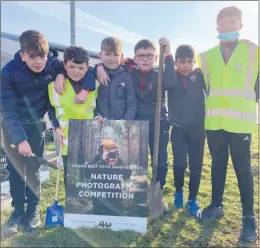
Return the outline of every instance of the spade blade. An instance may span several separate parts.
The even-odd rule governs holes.
[[[51,163],[45,159],[43,158],[38,158],[37,156],[38,163],[41,165],[46,166],[55,170],[58,170],[58,166],[55,164]]]
[[[163,201],[163,197],[161,189],[160,182],[156,182],[156,184],[151,183],[149,186],[148,191],[148,200],[150,212],[151,220],[153,220],[163,214],[163,206],[164,208]]]

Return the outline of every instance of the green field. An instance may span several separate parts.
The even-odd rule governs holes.
[[[194,219],[190,218],[187,209],[177,210],[173,208],[173,196],[174,192],[172,166],[172,156],[171,147],[169,143],[169,155],[170,167],[164,194],[167,202],[170,206],[171,210],[168,214],[157,220],[153,227],[148,221],[148,231],[144,234],[126,231],[122,232],[114,232],[109,230],[93,229],[85,229],[71,230],[63,228],[59,228],[47,229],[43,226],[36,232],[29,234],[20,233],[7,239],[1,241],[1,247],[114,247],[198,247],[235,247],[242,246],[259,247],[259,239],[256,243],[250,244],[241,244],[238,239],[241,228],[241,210],[240,197],[238,189],[236,176],[230,160],[229,161],[224,199],[225,216],[218,221],[211,223],[199,223]],[[205,150],[204,164],[200,189],[198,198],[201,208],[205,207],[210,203],[211,195],[211,181],[210,172],[211,160],[207,146]],[[258,157],[259,153],[258,144],[258,131],[253,134],[252,150],[252,167],[255,185],[255,210],[258,220],[259,216],[259,176]],[[50,178],[44,183],[42,193],[41,216],[44,224],[46,207],[52,205],[55,191],[55,173],[52,173]],[[9,216],[10,210],[4,209],[1,213],[2,225]],[[188,179],[189,171],[187,169],[185,183],[185,198],[187,201],[188,191]],[[61,179],[61,186],[60,203],[64,205],[64,189],[63,182]],[[48,147],[53,150],[53,145]],[[151,177],[151,169],[149,172]]]

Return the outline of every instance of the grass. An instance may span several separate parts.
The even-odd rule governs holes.
[[[64,228],[57,228],[47,229],[42,226],[39,230],[34,233],[30,234],[19,233],[1,242],[1,247],[114,247],[199,247],[259,247],[259,240],[252,244],[243,244],[238,241],[239,234],[241,229],[241,209],[240,198],[236,176],[230,160],[229,161],[226,184],[224,196],[225,216],[221,219],[215,222],[202,224],[191,218],[190,217],[187,209],[176,210],[172,207],[174,190],[172,169],[169,169],[165,191],[165,199],[172,209],[169,213],[158,220],[153,226],[148,221],[148,232],[142,235],[134,232],[125,231],[121,232],[114,232],[110,230],[92,229],[82,229],[72,230]],[[211,182],[210,171],[211,162],[208,147],[205,147],[205,153],[201,184],[198,198],[201,208],[205,207],[210,203],[211,195]],[[258,157],[259,153],[258,144],[258,130],[253,135],[252,149],[252,168],[255,186],[255,212],[258,220],[259,216],[259,180]],[[44,183],[42,192],[41,213],[42,223],[44,223],[46,207],[52,204],[55,188],[55,175],[53,172],[49,179]],[[10,209],[3,209],[1,215],[2,223],[6,221],[10,214]],[[188,189],[188,180],[189,170],[187,170],[185,181],[185,201],[187,201]],[[63,206],[65,196],[64,191],[63,180],[61,180],[61,185],[62,191],[60,195],[60,202]],[[172,168],[172,157],[171,146],[169,142],[169,154],[170,168]],[[54,149],[49,143],[49,149]]]
[[[45,145],[45,150],[48,151],[55,151],[55,144],[52,142],[47,142]]]

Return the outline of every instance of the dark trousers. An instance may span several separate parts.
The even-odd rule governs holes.
[[[15,148],[11,148],[12,141],[4,126],[3,125],[4,143],[4,147],[7,157],[7,167],[9,174],[10,194],[12,198],[12,206],[16,209],[24,210],[24,204],[28,202],[28,208],[35,208],[39,204],[40,198],[41,189],[40,180],[40,172],[39,170],[41,165],[39,165],[37,159],[33,157],[28,158],[19,155],[18,150],[18,144]],[[44,147],[44,134],[46,126],[45,123],[40,123],[38,124],[32,124],[23,126],[28,138],[28,142],[31,147],[33,153],[39,157],[43,157]]]
[[[169,140],[169,124],[168,120],[161,120],[160,125],[160,136],[159,147],[158,162],[157,173],[157,177],[156,181],[160,181],[161,187],[162,190],[166,182],[166,178],[168,170],[168,156],[167,147]],[[150,123],[149,121],[149,143],[151,158],[153,157],[154,141],[155,122],[151,121]]]
[[[189,159],[190,176],[189,185],[189,200],[196,200],[200,184],[202,167],[203,161],[204,150],[205,138],[205,130],[203,126],[195,127],[175,127],[175,125],[172,129],[171,136],[172,148],[174,159],[174,181],[176,192],[183,192],[184,180],[185,171],[188,165],[187,160],[187,156]]]
[[[232,162],[236,173],[241,199],[243,211],[243,215],[254,215],[253,205],[254,203],[254,197],[253,178],[251,168],[250,148],[251,144],[251,134],[239,134],[227,132],[223,130],[217,130],[215,131],[207,131],[207,135],[208,145],[212,159],[212,169],[211,173],[212,183],[212,203],[217,206],[221,205],[223,200],[223,196],[226,178],[226,174],[229,155],[229,149],[231,156]]]

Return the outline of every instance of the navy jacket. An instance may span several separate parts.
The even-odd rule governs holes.
[[[169,115],[170,123],[174,126],[180,127],[197,126],[204,126],[205,108],[206,87],[203,75],[199,69],[195,69],[189,76],[183,76],[177,72],[177,76],[176,80],[172,80],[171,84],[165,84],[165,87],[168,91],[168,103]]]
[[[131,62],[124,66],[124,69],[129,72],[134,82],[135,90],[137,97],[138,106],[137,110],[136,119],[139,120],[145,120],[154,121],[155,117],[156,109],[157,95],[158,73],[158,68],[154,67],[150,72],[145,73],[141,72],[133,60],[129,60]],[[176,81],[176,73],[174,69],[174,63],[172,55],[165,57],[165,68],[163,78],[162,100],[161,105],[161,119],[167,119],[167,112],[165,92],[164,84],[170,85],[171,83]]]
[[[18,51],[15,55],[13,60],[6,64],[1,73],[1,104],[2,124],[8,131],[13,143],[17,144],[27,139],[27,136],[22,125],[37,123],[40,121],[48,110],[49,105],[48,88],[48,84],[55,79],[58,73],[64,70],[62,62],[50,52],[48,55],[48,59],[45,67],[42,72],[38,73],[32,72],[21,59]],[[48,117],[52,120],[52,116]]]
[[[137,102],[136,97],[133,80],[129,74],[120,66],[117,70],[110,70],[104,67],[104,68],[110,79],[108,86],[100,85],[98,89],[97,106],[96,111],[95,109],[95,114],[99,114],[104,117],[111,120],[134,120],[135,118],[137,107]]]

